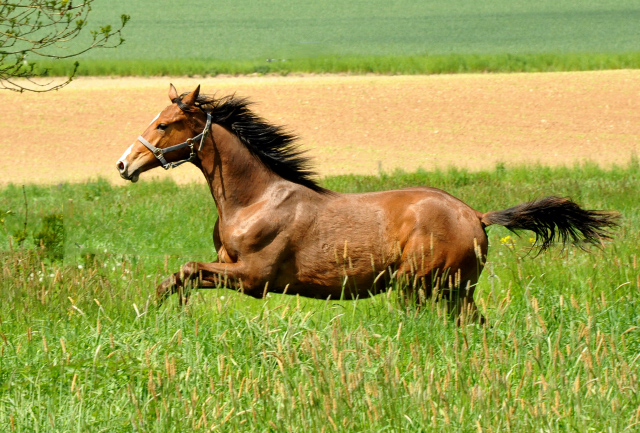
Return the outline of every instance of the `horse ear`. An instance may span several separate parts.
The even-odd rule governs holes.
[[[169,99],[172,101],[178,97],[178,94],[176,89],[173,84],[170,84],[169,94]]]
[[[189,106],[192,106],[196,101],[199,95],[200,89],[200,85],[198,85],[196,89],[184,97],[182,100],[183,103]]]

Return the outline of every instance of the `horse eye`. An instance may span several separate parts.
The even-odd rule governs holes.
[[[158,125],[157,129],[162,130],[164,131],[167,127],[167,124],[162,123]]]

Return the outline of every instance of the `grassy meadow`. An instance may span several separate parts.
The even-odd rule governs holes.
[[[186,308],[178,309],[174,298],[158,309],[154,304],[154,285],[185,261],[213,259],[211,231],[217,212],[204,184],[180,186],[167,182],[141,182],[135,185],[115,186],[103,181],[49,186],[7,186],[0,188],[0,304],[0,432],[61,431],[159,432],[186,431],[354,431],[495,431],[634,431],[640,429],[640,272],[638,260],[640,241],[640,168],[637,161],[607,171],[591,165],[562,168],[534,167],[504,168],[474,173],[460,170],[383,174],[375,177],[343,176],[324,179],[325,186],[344,192],[368,191],[426,184],[443,188],[479,210],[499,209],[550,193],[569,196],[591,209],[617,209],[623,216],[614,241],[588,255],[577,248],[555,249],[537,257],[529,254],[529,233],[517,237],[500,227],[489,227],[491,251],[475,297],[491,325],[458,327],[435,305],[419,310],[398,303],[398,281],[388,294],[353,302],[311,300],[277,294],[260,301],[227,290],[197,291]]]
[[[196,75],[309,72],[437,73],[491,71],[542,71],[635,68],[640,67],[640,34],[637,30],[640,14],[640,0],[561,1],[543,0],[535,2],[500,0],[481,2],[466,0],[438,1],[384,0],[360,1],[325,0],[320,2],[305,2],[298,0],[270,0],[257,2],[245,0],[191,1],[187,4],[165,0],[153,1],[97,0],[89,19],[92,26],[119,23],[121,13],[132,16],[124,32],[125,44],[113,50],[92,50],[80,57],[82,75]],[[45,62],[40,66],[50,68],[50,75],[60,75],[71,68],[73,61]],[[68,43],[69,47],[79,46],[81,39]]]

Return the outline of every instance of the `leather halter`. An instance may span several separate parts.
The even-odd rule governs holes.
[[[199,134],[192,138],[187,139],[185,142],[165,148],[157,148],[150,143],[143,137],[139,135],[138,139],[142,144],[146,146],[159,161],[164,169],[174,168],[187,162],[192,162],[197,159],[197,155],[194,149],[194,141],[201,140],[198,149],[199,153],[202,149],[204,141],[210,130],[212,119],[211,114],[207,112],[207,120],[204,130]],[[191,152],[188,158],[175,162],[167,162],[164,156],[164,154],[184,148],[185,147],[190,147]]]

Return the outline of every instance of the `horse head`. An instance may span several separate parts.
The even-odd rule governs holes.
[[[198,118],[207,116],[196,106],[200,90],[200,86],[186,95],[179,96],[174,86],[170,84],[169,97],[172,103],[156,116],[143,133],[124,153],[117,162],[117,168],[122,178],[133,182],[137,181],[141,173],[160,166],[166,169],[179,165],[185,162],[193,162],[196,158],[194,143],[198,140],[202,142],[210,126],[210,116],[204,131],[198,134],[197,130],[202,130],[202,121]]]

